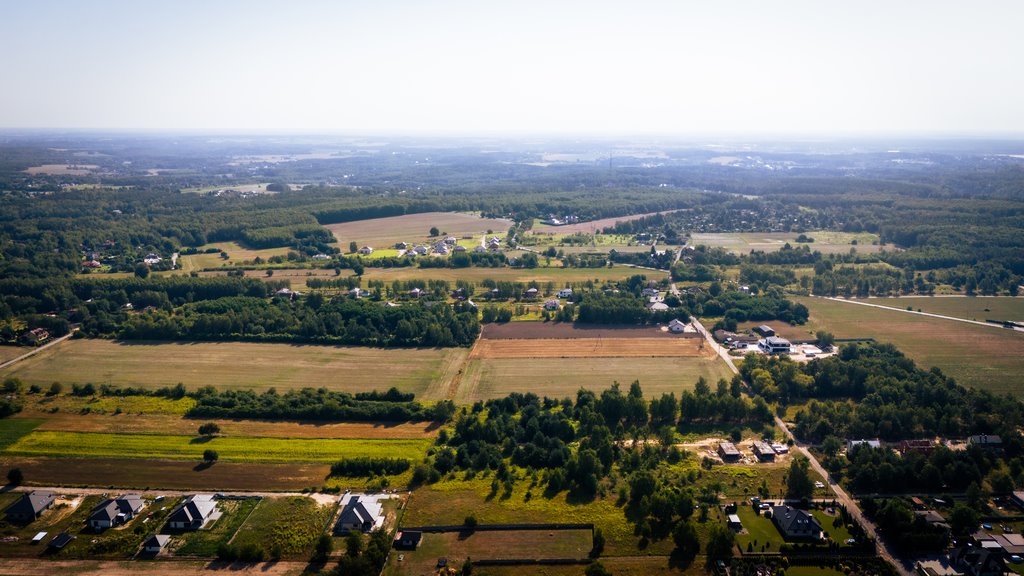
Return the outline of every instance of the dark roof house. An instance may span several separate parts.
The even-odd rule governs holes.
[[[63,548],[77,538],[66,531],[60,533],[49,542],[48,547],[58,550]]]
[[[107,499],[94,508],[87,521],[88,525],[96,530],[100,530],[113,527],[127,522],[142,510],[145,504],[140,495],[126,495],[116,499]]]
[[[739,451],[732,442],[721,442],[718,447],[718,453],[723,461],[730,462],[737,461],[741,455]]]
[[[336,527],[336,533],[344,533],[354,531],[369,532],[383,525],[384,518],[380,504],[375,499],[355,494],[347,494],[342,497],[341,502],[343,509]]]
[[[35,490],[24,495],[6,510],[6,515],[10,520],[17,521],[31,521],[37,518],[47,509],[51,506],[56,498],[56,494],[48,491]]]
[[[144,542],[143,547],[145,552],[154,554],[160,552],[167,544],[170,540],[170,536],[166,535],[153,535]]]
[[[815,517],[808,512],[785,505],[777,505],[772,507],[772,520],[783,537],[787,540],[820,540],[824,537],[822,527]]]
[[[968,546],[963,546],[953,550],[949,556],[951,564],[968,576],[1002,576],[1006,571],[1006,565],[1000,556],[1002,551],[996,551]]]
[[[422,538],[422,531],[402,530],[396,536],[393,545],[394,549],[405,550],[415,550],[418,546]]]
[[[213,495],[193,495],[188,500],[177,507],[168,517],[167,524],[170,529],[181,530],[195,530],[201,528],[206,522],[219,516]]]

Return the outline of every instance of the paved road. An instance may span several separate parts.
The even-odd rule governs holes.
[[[40,352],[48,348],[66,340],[74,334],[74,329],[72,332],[64,336],[55,339],[39,347],[35,348],[29,352],[18,357],[12,359],[0,365],[0,370],[4,369],[16,363]]]
[[[909,310],[861,301],[830,297],[818,296],[813,297],[826,300],[871,307],[900,312],[942,319],[955,321],[998,329],[1007,330],[1004,326],[997,324],[942,315],[932,313]],[[1014,330],[1020,330],[1015,328]]]

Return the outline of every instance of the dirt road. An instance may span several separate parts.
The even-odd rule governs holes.
[[[919,311],[909,310],[860,301],[841,298],[818,296],[812,296],[817,298],[850,304],[865,306],[887,310],[936,318],[960,322],[988,327],[1003,330],[1008,329],[999,324],[966,319]],[[1013,329],[1019,331],[1024,331],[1018,328]]]

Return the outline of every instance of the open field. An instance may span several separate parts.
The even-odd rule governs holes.
[[[565,268],[557,267],[519,268],[483,268],[477,267],[456,269],[444,268],[367,268],[363,276],[364,281],[379,280],[389,283],[395,280],[446,280],[452,283],[460,279],[477,282],[487,279],[525,283],[534,281],[539,283],[554,282],[557,287],[561,287],[559,283],[595,281],[596,282],[622,280],[639,273],[650,279],[659,279],[667,275],[668,271],[640,270],[626,266],[618,265],[611,268]]]
[[[586,338],[638,338],[647,339],[652,338],[669,339],[686,337],[670,333],[660,327],[641,327],[618,325],[590,324],[559,322],[514,322],[510,323],[494,323],[483,325],[481,339],[563,339]]]
[[[544,530],[540,531],[489,531],[434,533],[425,533],[417,550],[404,552],[404,559],[401,563],[394,559],[390,561],[386,573],[396,576],[400,575],[417,576],[434,572],[438,558],[448,558],[459,569],[467,557],[475,561],[485,559],[585,558],[592,547],[592,535],[590,530]],[[489,569],[480,567],[481,573]]]
[[[838,338],[874,338],[879,341],[892,343],[924,368],[937,367],[964,385],[990,390],[997,393],[1010,393],[1019,397],[1024,396],[1024,389],[1020,382],[1020,375],[1024,367],[1024,332],[975,325],[949,320],[810,297],[794,297],[795,301],[805,304],[811,310],[807,330],[828,330]]]
[[[263,499],[233,537],[232,544],[241,547],[253,544],[270,555],[276,550],[284,558],[308,557],[317,539],[320,535],[325,533],[327,526],[337,506],[320,506],[314,499],[298,496],[287,497]]]
[[[1007,320],[1024,323],[1024,297],[964,297],[951,296],[947,297],[909,297],[887,298],[871,298],[864,300],[872,304],[900,309],[904,309],[908,307],[925,312],[978,321],[995,320]]]
[[[614,226],[616,222],[626,222],[657,214],[674,212],[670,209],[669,211],[638,214],[607,218],[591,221],[561,226],[543,226],[538,228],[539,231],[549,232],[547,231],[569,234],[583,232],[587,233],[596,231],[598,232],[607,227]]]
[[[635,380],[639,380],[647,397],[659,396],[663,393],[692,389],[701,375],[711,382],[732,376],[724,362],[715,355],[710,357],[604,358],[597,360],[586,358],[526,358],[474,359],[469,361],[463,373],[455,398],[456,402],[467,403],[506,396],[510,392],[532,392],[540,396],[557,397],[574,397],[579,388],[602,390],[612,385],[616,381],[625,386]]]
[[[780,250],[787,241],[794,248],[808,246],[811,251],[818,251],[824,254],[839,253],[847,253],[852,247],[861,253],[875,253],[885,246],[873,244],[878,241],[878,236],[870,233],[851,233],[828,231],[810,231],[805,234],[814,239],[814,242],[805,244],[794,242],[800,233],[696,233],[691,236],[690,244],[724,248],[734,253],[745,254],[752,250],[768,252]],[[858,241],[856,245],[852,244],[854,240]]]
[[[167,459],[185,459],[199,462],[205,450],[214,449],[222,460],[248,462],[333,462],[343,457],[375,456],[386,453],[389,457],[420,460],[431,443],[430,439],[308,439],[205,437],[177,435],[87,433],[35,430],[23,436],[3,450],[2,455],[20,456]]]
[[[442,376],[444,368],[452,359],[467,354],[465,349],[415,349],[389,350],[374,348],[251,343],[185,343],[119,342],[81,339],[65,341],[3,371],[0,377],[15,376],[30,384],[48,387],[51,382],[105,384],[157,388],[182,383],[192,389],[208,385],[220,388],[251,388],[259,390],[276,387],[278,391],[309,387],[352,392],[387,389],[394,386],[405,392],[421,393]]]
[[[265,260],[272,256],[287,254],[290,248],[286,247],[263,249],[251,249],[243,247],[238,242],[221,242],[206,245],[199,247],[200,253],[211,248],[215,248],[228,254],[229,258],[225,260],[221,257],[220,252],[189,255],[183,255],[179,257],[179,263],[183,272],[188,272],[210,268],[219,268],[225,266],[236,266],[259,257]]]
[[[28,347],[2,345],[4,346],[0,346],[0,364],[27,353],[31,352],[34,348]]]
[[[93,171],[98,169],[99,165],[83,164],[46,164],[27,168],[24,172],[33,175],[58,175],[77,176],[88,175]]]
[[[210,557],[215,555],[218,547],[222,544],[230,542],[233,536],[260,503],[260,499],[253,498],[241,500],[221,500],[217,502],[217,507],[222,513],[221,517],[203,529],[184,533],[173,538],[169,548],[173,549],[174,555],[189,556],[199,556]]]
[[[435,436],[439,429],[431,423],[290,422],[282,421],[190,419],[164,414],[142,415],[113,415],[61,413],[40,413],[31,422],[41,422],[35,429],[43,431],[115,433],[120,434],[194,434],[201,423],[213,422],[220,426],[222,436],[239,437],[296,438],[387,439],[414,439]],[[24,418],[16,417],[5,422],[23,422]],[[0,432],[0,448],[4,446]]]
[[[322,486],[329,471],[329,465],[322,463],[255,463],[221,462],[206,468],[197,466],[194,460],[175,460],[86,458],[10,457],[0,452],[0,464],[5,470],[15,466],[23,469],[27,484],[41,486],[99,486],[141,490],[150,488],[210,491],[227,490],[262,491],[296,491],[306,487]]]
[[[705,356],[703,352],[705,341],[701,338],[678,338],[674,339],[662,338],[576,338],[574,339],[505,339],[497,340],[483,339],[477,343],[470,355],[470,359],[535,358],[616,358],[689,357]]]
[[[69,576],[161,576],[171,573],[180,576],[209,576],[210,570],[229,569],[232,575],[245,576],[298,576],[304,572],[308,562],[274,562],[230,565],[207,561],[191,561],[185,560],[140,562],[136,561],[59,560],[39,558],[0,558],[0,574],[7,576],[47,576],[53,574],[61,574]]]
[[[430,227],[437,227],[440,232],[453,236],[481,236],[489,230],[493,230],[493,235],[503,236],[513,222],[503,219],[486,219],[474,214],[451,212],[431,212],[324,225],[339,241],[346,245],[352,241],[375,248],[391,248],[398,242],[424,242],[430,239],[429,233]]]

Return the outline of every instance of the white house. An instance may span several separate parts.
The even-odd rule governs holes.
[[[570,298],[573,294],[573,290],[570,288],[565,288],[558,291],[557,296],[560,298]]]
[[[770,336],[759,341],[758,346],[763,352],[771,354],[784,353],[788,354],[791,350],[791,343],[787,340],[783,338],[774,336]]]
[[[678,319],[674,319],[668,323],[668,327],[669,331],[676,334],[684,332],[686,328],[687,324]]]
[[[368,255],[373,253],[373,248],[368,246],[362,246],[358,251],[359,254]]]

